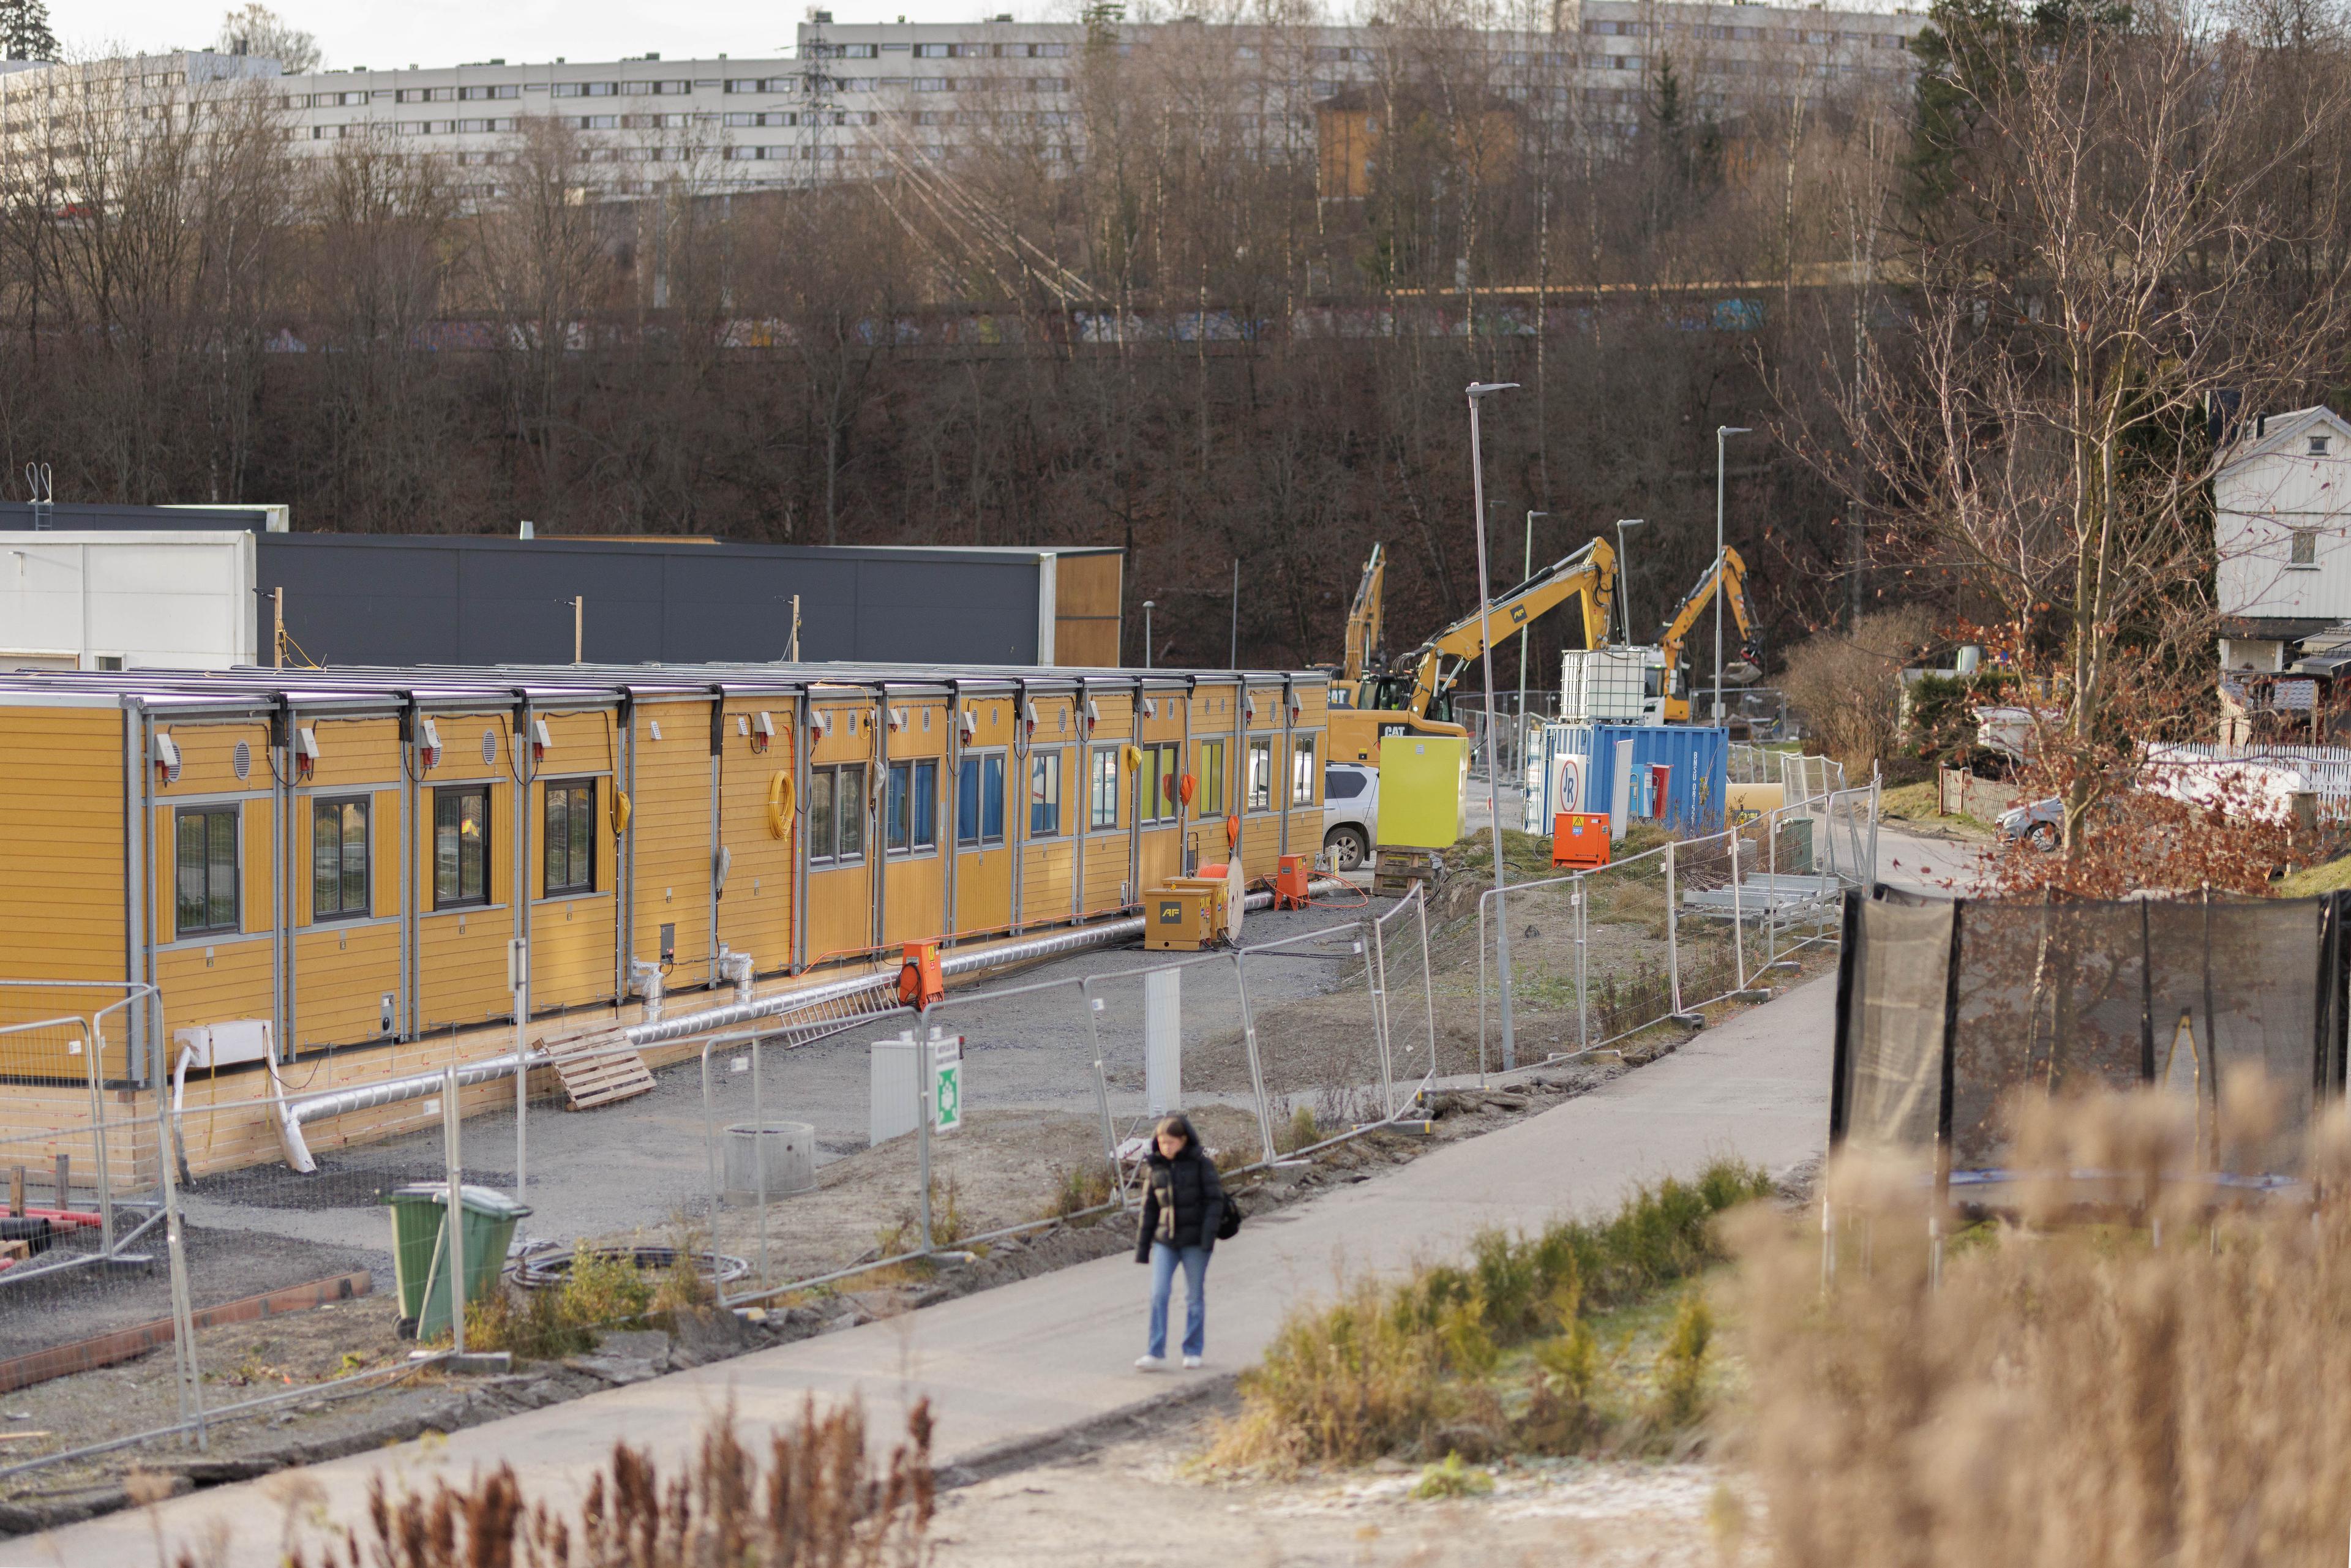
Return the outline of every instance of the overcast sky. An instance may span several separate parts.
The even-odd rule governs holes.
[[[801,5],[715,0],[662,4],[650,0],[282,0],[272,8],[319,37],[329,68],[451,65],[501,57],[510,61],[607,60],[654,51],[668,57],[771,57],[783,53],[806,9]],[[205,46],[214,36],[228,0],[49,0],[53,29],[68,54]],[[1037,0],[883,0],[873,8],[837,4],[831,8],[841,22],[970,20],[1008,10],[1026,20],[1056,16],[1063,7]]]

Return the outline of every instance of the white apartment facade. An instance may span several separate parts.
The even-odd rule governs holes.
[[[599,63],[489,61],[452,67],[346,69],[283,76],[273,60],[197,52],[79,65],[35,66],[0,75],[0,130],[26,131],[59,96],[110,90],[150,95],[255,80],[283,115],[296,148],[325,153],[346,137],[381,137],[484,170],[470,190],[491,196],[524,118],[548,115],[573,122],[593,161],[613,164],[608,184],[622,192],[682,179],[715,191],[767,188],[878,174],[906,159],[949,160],[959,148],[1020,135],[1049,162],[1067,159],[1081,136],[1077,77],[1090,56],[1087,26],[996,19],[967,24],[837,23],[822,10],[799,26],[791,56],[664,60],[653,56]],[[1469,34],[1439,46],[1481,51],[1499,91],[1542,112],[1630,131],[1640,122],[1661,59],[1671,57],[1695,114],[1723,113],[1756,94],[1904,88],[1913,72],[1907,42],[1926,23],[1923,14],[1640,0],[1567,0],[1553,33]],[[1311,135],[1312,102],[1379,80],[1388,43],[1379,28],[1326,27],[1282,31],[1182,20],[1092,35],[1092,47],[1131,57],[1173,44],[1202,48],[1233,78],[1238,113],[1268,115]]]
[[[2269,674],[2289,670],[2296,646],[2318,632],[2351,624],[2351,423],[2323,406],[2258,419],[2214,476],[2216,601],[2225,633],[2219,649],[2223,672]]]

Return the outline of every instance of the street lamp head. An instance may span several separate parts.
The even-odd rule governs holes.
[[[1646,519],[1635,518],[1620,518],[1615,521],[1615,527],[1620,529],[1645,526]]]
[[[1149,610],[1155,608],[1155,601],[1147,600],[1143,602],[1143,609]]]
[[[1474,401],[1495,392],[1516,389],[1520,383],[1493,383],[1473,382],[1467,389],[1467,395]]]
[[[1751,427],[1732,427],[1727,426],[1718,426],[1718,434],[1719,437],[1753,433]]]

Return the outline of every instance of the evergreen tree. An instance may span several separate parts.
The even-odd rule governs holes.
[[[60,51],[49,23],[46,0],[0,0],[0,57],[21,60],[55,60]]]

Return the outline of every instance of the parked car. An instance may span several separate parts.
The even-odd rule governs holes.
[[[1325,804],[1323,846],[1329,867],[1337,872],[1353,871],[1365,864],[1372,853],[1376,819],[1378,779],[1376,768],[1364,764],[1333,762],[1326,765],[1323,782]]]
[[[1996,823],[1998,840],[2004,843],[2021,839],[2031,847],[2045,852],[2056,850],[2062,839],[2064,816],[2062,800],[2055,796],[2013,807],[1999,815]]]

